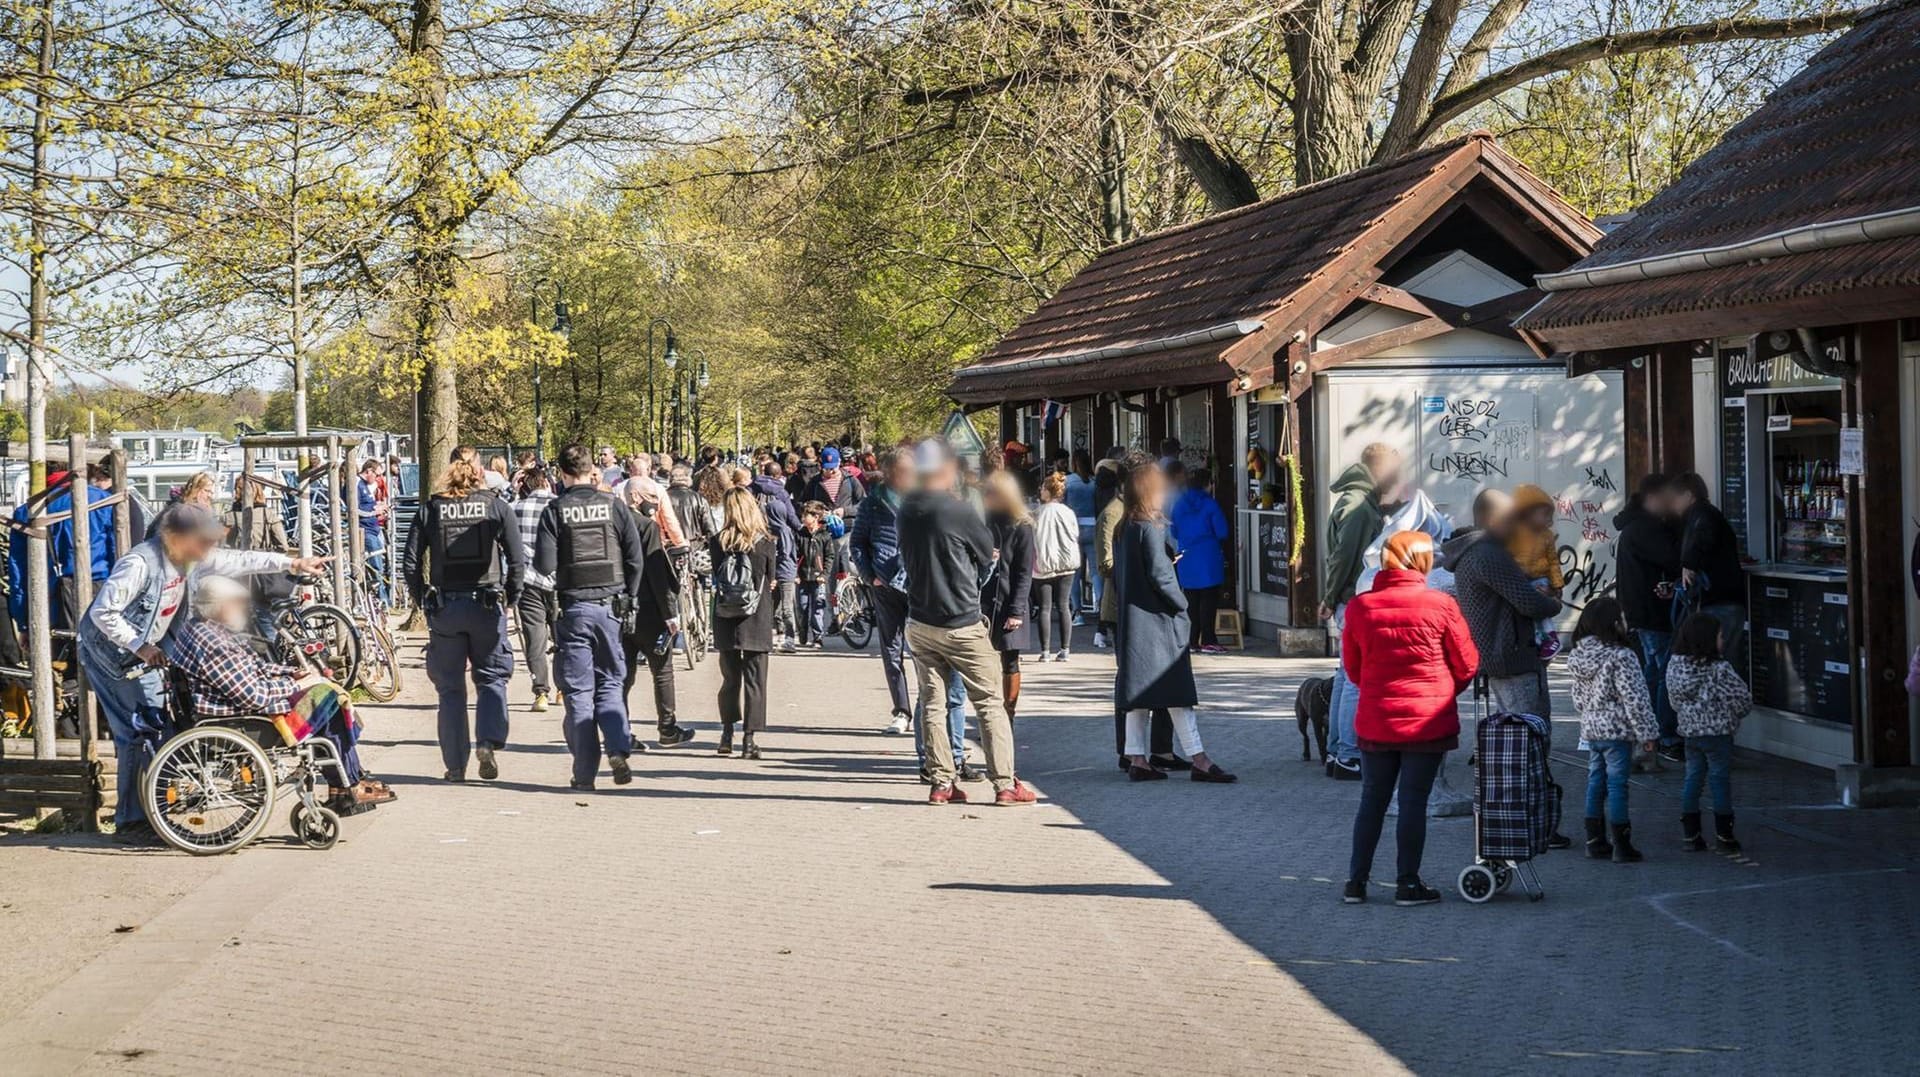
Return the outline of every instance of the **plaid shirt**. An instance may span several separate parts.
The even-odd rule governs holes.
[[[172,660],[187,676],[195,714],[207,717],[243,715],[279,715],[287,712],[298,689],[297,670],[268,662],[253,651],[241,638],[224,627],[205,620],[194,620],[178,636]]]
[[[532,566],[540,522],[546,506],[557,498],[550,490],[532,490],[525,497],[511,504],[528,559],[527,583],[548,590],[553,589],[554,584],[552,578],[535,570]]]

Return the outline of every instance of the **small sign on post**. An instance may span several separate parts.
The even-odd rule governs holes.
[[[984,455],[986,445],[969,419],[963,411],[956,409],[949,416],[943,426],[942,435],[958,456],[969,458],[976,462]]]
[[[1840,430],[1838,471],[1844,475],[1858,476],[1864,474],[1864,440],[1863,431],[1858,427],[1847,427]]]

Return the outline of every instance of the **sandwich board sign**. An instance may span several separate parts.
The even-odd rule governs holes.
[[[984,454],[986,446],[975,428],[964,412],[956,409],[950,413],[943,427],[942,435],[958,456],[969,458],[977,463]]]

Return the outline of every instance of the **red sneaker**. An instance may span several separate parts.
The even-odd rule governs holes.
[[[928,799],[928,804],[941,805],[952,803],[965,803],[967,799],[965,793],[952,783],[934,785],[929,794]]]
[[[998,806],[1016,806],[1035,803],[1038,797],[1031,788],[1016,780],[1013,785],[996,793],[994,802]]]

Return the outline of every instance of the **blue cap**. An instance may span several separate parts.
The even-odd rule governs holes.
[[[821,457],[823,466],[829,469],[838,468],[841,463],[841,452],[836,446],[828,446],[822,452]]]

